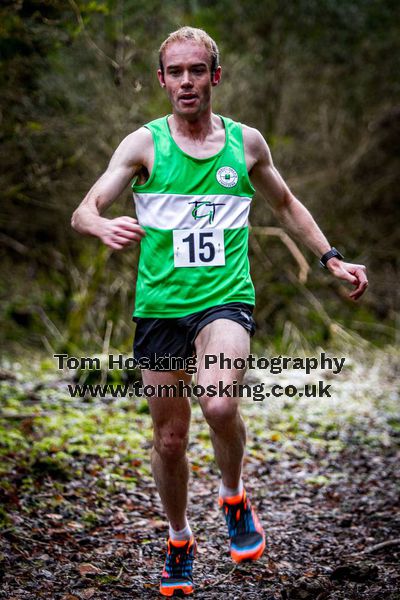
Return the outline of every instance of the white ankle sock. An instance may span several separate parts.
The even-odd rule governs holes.
[[[172,541],[183,541],[188,540],[190,539],[192,535],[192,531],[188,522],[186,518],[186,524],[184,528],[180,530],[176,531],[169,524],[169,536]]]
[[[243,491],[243,482],[241,477],[237,488],[230,488],[225,486],[221,479],[219,490],[219,495],[224,498],[231,497],[238,495],[241,495]]]

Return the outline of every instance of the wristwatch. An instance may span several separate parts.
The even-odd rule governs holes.
[[[320,260],[320,264],[323,268],[327,268],[326,265],[327,261],[332,258],[335,257],[341,260],[344,260],[344,257],[336,248],[332,247],[330,251],[326,252],[321,258]]]

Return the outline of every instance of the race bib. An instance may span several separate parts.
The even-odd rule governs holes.
[[[225,265],[224,230],[220,229],[212,229],[208,230],[204,229],[196,230],[173,230],[174,259],[174,267],[220,266]]]

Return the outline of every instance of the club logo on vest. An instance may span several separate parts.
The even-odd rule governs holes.
[[[219,168],[216,174],[216,178],[219,183],[224,187],[231,188],[235,186],[238,180],[238,176],[237,172],[232,168],[227,166]]]
[[[195,200],[197,201],[192,201],[187,204],[195,204],[191,214],[195,220],[203,218],[208,218],[210,225],[214,220],[217,205],[218,206],[222,206],[226,203],[214,203],[206,201],[199,201]]]

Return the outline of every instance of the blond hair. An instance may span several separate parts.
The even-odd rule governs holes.
[[[169,34],[169,35],[161,45],[159,49],[159,68],[164,75],[163,55],[167,47],[174,42],[181,41],[193,41],[204,45],[210,56],[211,75],[213,76],[219,64],[219,51],[216,43],[204,30],[187,26],[184,26],[177,30]]]

